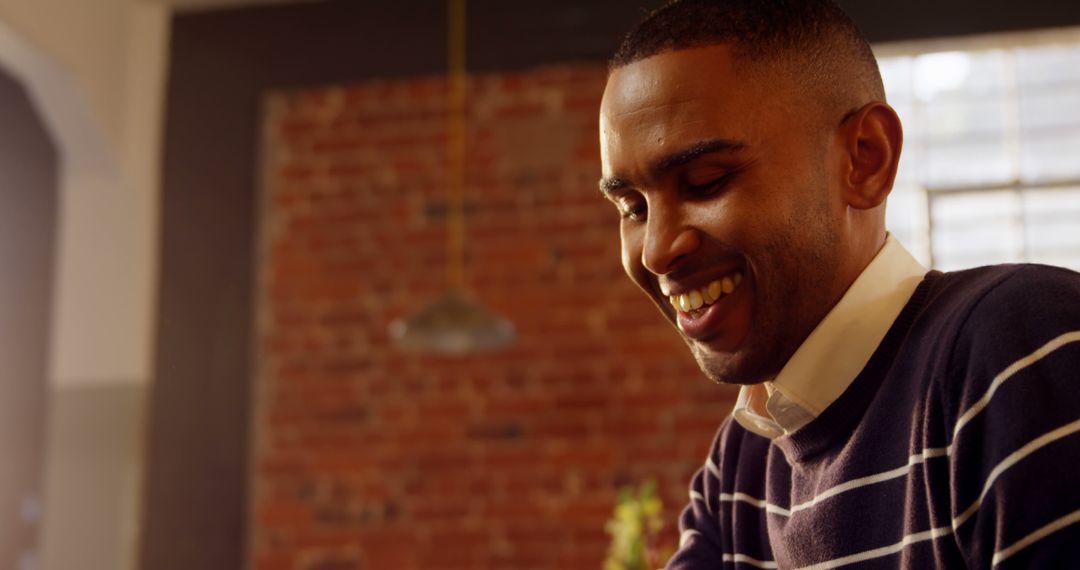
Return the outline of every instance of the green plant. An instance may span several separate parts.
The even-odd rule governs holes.
[[[618,502],[614,510],[614,515],[607,523],[605,528],[612,538],[603,570],[648,570],[661,567],[673,550],[663,534],[665,526],[662,516],[663,505],[657,494],[655,481],[648,480],[640,484],[636,491],[628,486],[620,489]]]

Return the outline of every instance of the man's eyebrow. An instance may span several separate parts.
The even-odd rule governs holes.
[[[665,156],[656,161],[651,169],[654,175],[661,175],[673,169],[687,164],[704,155],[722,152],[737,152],[748,147],[745,143],[728,139],[711,139],[691,144],[685,148]],[[617,190],[633,186],[629,180],[615,177],[611,178],[602,178],[599,182],[600,192],[606,196]]]
[[[721,152],[735,152],[745,149],[747,145],[743,142],[726,139],[713,139],[694,143],[687,147],[663,157],[656,162],[652,170],[657,175],[666,173],[673,169],[687,164],[704,155]]]
[[[631,183],[627,180],[619,178],[602,178],[599,182],[599,186],[600,192],[606,196],[608,196],[611,192],[631,186]]]

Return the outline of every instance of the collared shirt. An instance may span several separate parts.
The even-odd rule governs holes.
[[[864,367],[928,271],[897,241],[889,234],[884,245],[835,306],[822,320],[784,366],[774,380],[755,385],[744,386],[740,391],[733,414],[736,420],[746,429],[768,438],[774,438],[789,434],[809,423],[842,394]]]

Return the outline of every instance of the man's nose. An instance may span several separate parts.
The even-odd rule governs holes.
[[[651,208],[647,221],[645,241],[642,253],[642,262],[646,269],[657,275],[664,275],[674,270],[685,256],[695,250],[700,244],[700,237],[697,229],[687,224],[680,212],[680,208]]]

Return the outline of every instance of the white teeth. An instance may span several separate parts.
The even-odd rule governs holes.
[[[708,305],[716,301],[719,297],[714,297],[709,291],[709,287],[705,287],[699,290],[702,296],[704,304]]]
[[[743,279],[742,273],[738,272],[710,282],[707,286],[678,295],[669,295],[669,301],[677,311],[689,312],[714,303],[724,296],[732,293],[739,285]]]
[[[713,281],[708,285],[707,290],[708,294],[714,301],[720,298],[723,292],[722,287],[719,281]]]

